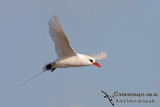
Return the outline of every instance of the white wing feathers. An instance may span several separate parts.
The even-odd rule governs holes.
[[[107,53],[106,52],[102,52],[99,54],[95,54],[89,55],[92,57],[97,60],[102,60],[106,58],[107,57]]]
[[[53,19],[49,19],[51,20],[48,22],[49,27],[49,31],[50,35],[53,40],[55,44],[55,50],[57,54],[58,57],[61,58],[65,58],[67,57],[76,55],[76,53],[72,48],[70,45],[69,41],[64,31],[63,32],[63,28],[62,28],[58,19],[56,16],[53,16]]]

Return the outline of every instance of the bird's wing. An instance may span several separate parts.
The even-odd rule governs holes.
[[[55,50],[57,54],[58,57],[61,58],[65,58],[67,57],[76,55],[76,53],[72,48],[70,45],[69,41],[64,31],[63,30],[63,29],[60,24],[60,22],[56,16],[53,16],[53,19],[49,19],[51,20],[48,22],[49,27],[49,31],[50,35],[53,40],[55,44]]]
[[[102,52],[99,54],[95,54],[89,55],[92,57],[97,60],[102,60],[106,58],[107,57],[107,53],[106,52]]]
[[[106,92],[105,93],[102,89],[101,92],[105,94],[106,95],[107,95]]]
[[[114,104],[113,100],[109,100],[112,105],[114,106]]]

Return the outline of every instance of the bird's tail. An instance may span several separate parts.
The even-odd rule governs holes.
[[[19,86],[21,86],[25,84],[30,81],[44,72],[46,71],[43,71],[39,73],[26,81],[20,84]]]
[[[46,64],[42,69],[44,72],[47,71]]]
[[[33,77],[29,79],[18,86],[21,86],[25,84],[30,81],[44,72],[49,71],[47,70],[51,70],[52,73],[56,68],[52,68],[53,65],[54,67],[55,63],[54,61],[51,65],[51,63],[47,64],[42,68],[44,70]]]

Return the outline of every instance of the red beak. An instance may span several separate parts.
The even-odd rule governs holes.
[[[100,64],[96,63],[98,62],[93,62],[92,64],[98,67],[101,67]]]

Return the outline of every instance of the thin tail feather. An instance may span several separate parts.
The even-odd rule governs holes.
[[[46,71],[43,71],[39,73],[38,74],[31,78],[19,85],[19,87],[25,84],[30,81],[44,72]]]

